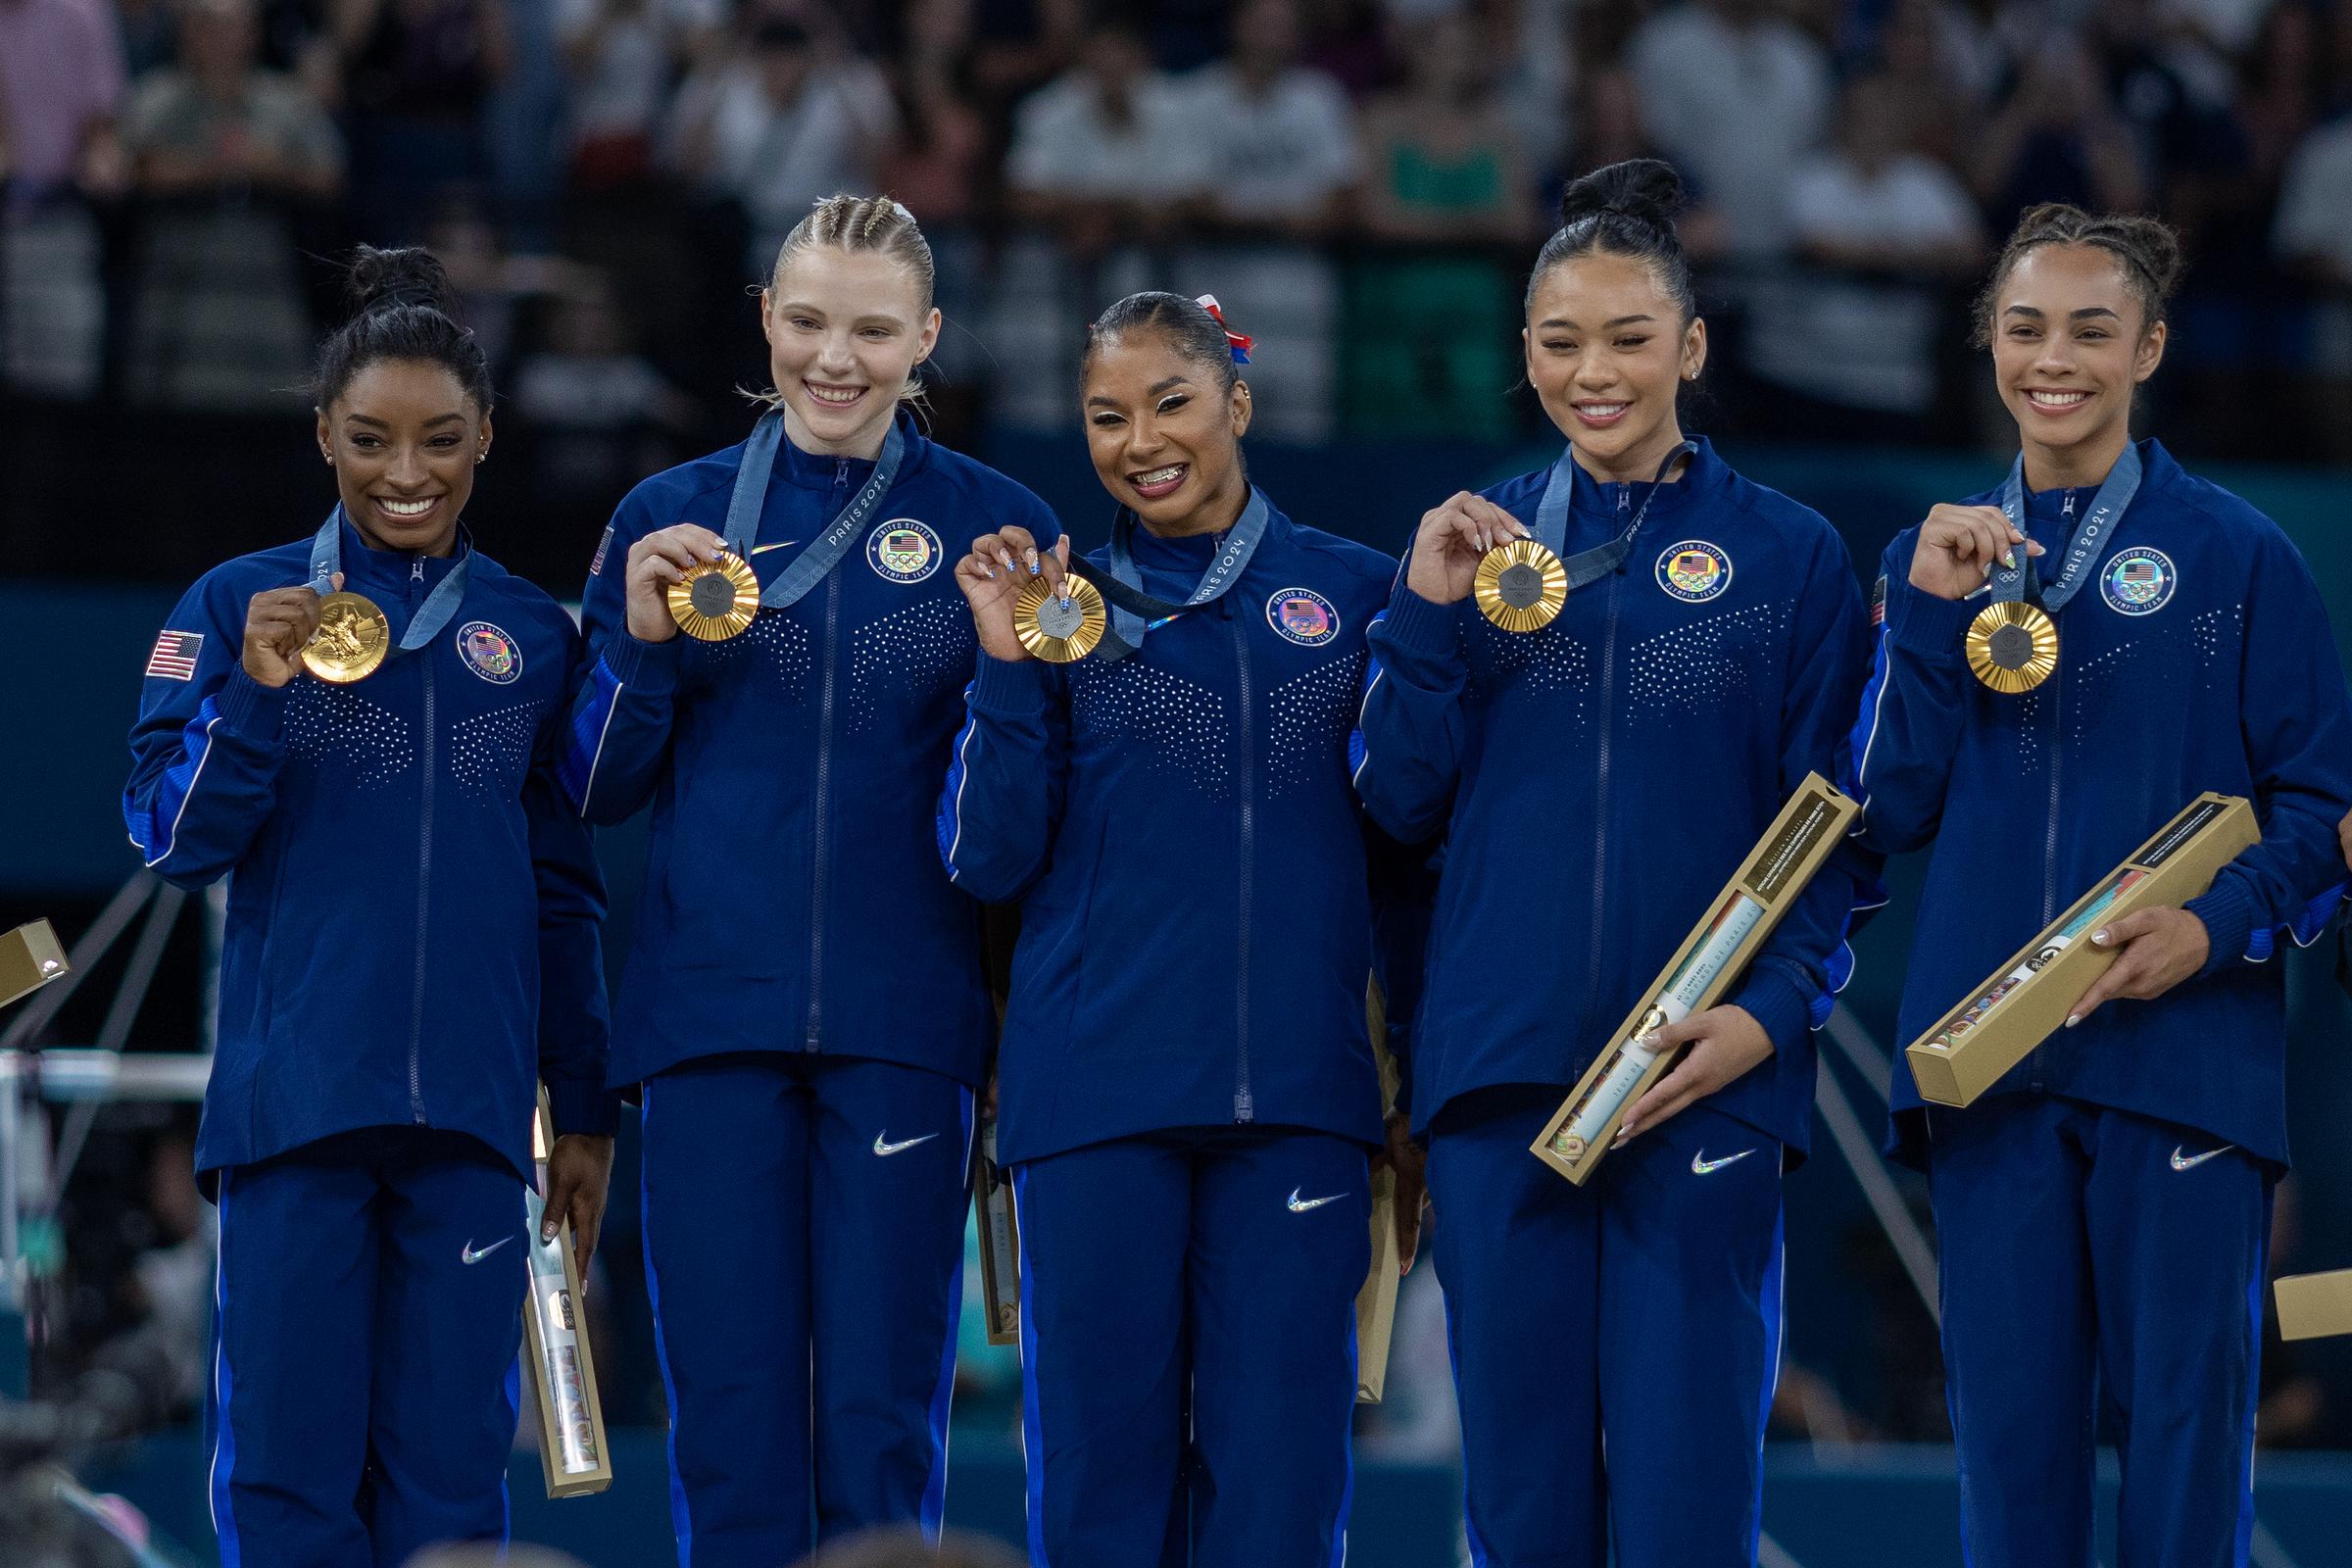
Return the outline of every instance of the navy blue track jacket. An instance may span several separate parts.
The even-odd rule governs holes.
[[[1458,1095],[1504,1083],[1571,1085],[1592,1060],[1808,771],[1836,779],[1867,649],[1859,586],[1840,537],[1817,513],[1735,474],[1703,441],[1679,481],[1658,488],[1622,570],[1577,590],[1545,629],[1517,635],[1491,626],[1472,602],[1434,606],[1397,580],[1391,604],[1369,635],[1376,666],[1363,703],[1356,784],[1375,820],[1399,839],[1446,838],[1414,1053],[1416,1132]],[[1814,1063],[1811,1034],[1851,965],[1842,942],[1854,879],[1841,853],[1815,879],[1727,999],[1752,1013],[1774,1043],[1775,1056],[1716,1094],[1711,1102],[1801,1154],[1810,1125]],[[1599,546],[1623,532],[1649,485],[1596,484],[1578,467],[1565,541],[1568,554]],[[1532,528],[1549,467],[1483,493]]]
[[[1175,1127],[1248,1123],[1316,1129],[1374,1145],[1382,1141],[1382,1105],[1366,1031],[1363,989],[1376,961],[1399,1023],[1413,1013],[1414,857],[1375,838],[1367,855],[1366,825],[1348,785],[1348,742],[1366,661],[1364,630],[1385,599],[1395,563],[1376,551],[1293,523],[1276,511],[1248,567],[1224,596],[1158,628],[1129,658],[1060,665],[981,658],[938,812],[938,850],[956,885],[989,902],[1024,900],[1000,1075],[1000,1155],[1014,1163],[1119,1137]],[[1139,528],[1133,549],[1146,593],[1174,602],[1188,596],[1206,569],[1222,537],[1160,539]]]
[[[979,1085],[995,1022],[981,956],[979,906],[942,875],[932,838],[933,815],[977,642],[951,568],[976,535],[1015,524],[1050,542],[1061,531],[1047,506],[1015,481],[921,436],[903,414],[904,464],[872,528],[792,608],[762,611],[747,633],[726,642],[640,642],[626,631],[624,563],[636,540],[684,520],[721,532],[744,447],[734,447],[647,478],[622,501],[590,572],[583,618],[594,665],[576,698],[563,780],[590,822],[617,823],[652,803],[652,840],[646,888],[617,1003],[612,1081],[626,1086],[695,1056],[743,1052],[825,1052],[917,1066]],[[865,483],[872,463],[799,452],[787,439],[778,450],[751,564],[764,583],[782,571]]]
[[[240,665],[247,608],[253,595],[309,579],[309,539],[241,558],[209,571],[175,608],[148,662],[123,806],[130,838],[150,867],[182,888],[230,877],[216,1055],[196,1151],[199,1171],[257,1161],[337,1132],[383,1124],[446,1128],[478,1137],[530,1180],[529,1132],[539,1081],[549,1084],[558,1133],[612,1133],[618,1106],[604,1086],[608,1033],[599,936],[605,897],[589,835],[556,783],[552,768],[578,664],[579,636],[565,611],[474,550],[464,600],[444,630],[413,655],[396,650],[412,616],[457,561],[374,550],[342,522],[344,584],[384,611],[396,651],[364,682],[338,687],[300,673],[283,688],[261,686]]]
[[[2264,837],[2186,906],[2206,924],[2212,948],[2204,972],[2153,1002],[2110,1001],[2078,1027],[2055,1034],[1991,1092],[2047,1091],[2201,1129],[2263,1158],[2285,1162],[2283,983],[2271,956],[2281,929],[2308,943],[2329,915],[2345,878],[2336,826],[2352,804],[2352,707],[2323,603],[2302,557],[2275,523],[2230,493],[2184,472],[2157,442],[2140,443],[2144,478],[2090,578],[2055,615],[2062,653],[2056,672],[2034,692],[2006,697],[1982,687],[1964,663],[1964,632],[1985,601],[1944,602],[1908,585],[1917,528],[1898,534],[1882,561],[1883,629],[1852,747],[1866,844],[1887,854],[1934,845],[1898,1022],[1902,1042],[1915,1038],[2204,790],[2252,798]],[[2095,489],[2028,494],[2030,530],[2055,563]],[[1898,1054],[1890,1149],[1917,1158],[1921,1099]],[[1967,504],[1998,505],[1997,490]]]

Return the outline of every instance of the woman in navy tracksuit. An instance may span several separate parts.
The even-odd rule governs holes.
[[[1011,597],[1032,574],[1061,583],[1068,544],[1011,528],[982,535],[956,568],[978,626],[982,655],[940,808],[940,849],[956,884],[989,900],[1023,900],[1001,1070],[1000,1156],[1012,1167],[1020,1220],[1030,1553],[1038,1568],[1187,1561],[1205,1564],[1314,1568],[1344,1555],[1355,1375],[1352,1302],[1369,1267],[1367,1156],[1384,1144],[1382,1102],[1363,1015],[1376,914],[1410,925],[1404,899],[1368,894],[1365,826],[1348,786],[1346,754],[1368,624],[1395,567],[1379,553],[1290,522],[1244,475],[1238,445],[1251,409],[1221,324],[1197,303],[1150,292],[1113,305],[1090,331],[1082,395],[1094,465],[1122,511],[1092,571],[1182,611],[1155,624],[1122,612],[1113,628],[1124,644],[1064,666],[1031,659],[1013,632]],[[1373,875],[1407,874],[1378,854]],[[1410,990],[1409,963],[1386,976]]]
[[[1913,1039],[2204,790],[2255,800],[2264,836],[2182,909],[2142,909],[2091,934],[2120,955],[2063,1029],[1968,1109],[1925,1108],[1899,1059],[1894,1086],[1895,1148],[1929,1169],[1942,1256],[1943,1335],[1969,1558],[1982,1566],[2088,1561],[2092,1548],[2094,1387],[2121,1415],[2123,1565],[2244,1563],[2252,1525],[2251,1451],[2271,1190],[2285,1161],[2282,984],[2272,956],[2282,928],[2311,940],[2344,875],[2334,829],[2352,801],[2352,711],[2323,605],[2299,553],[2268,518],[2128,433],[2133,392],[2160,362],[2179,247],[2162,224],[2049,206],[2028,213],[1997,265],[1978,321],[2023,448],[2005,489],[1946,507],[1892,541],[1880,567],[1885,625],[1853,747],[1869,843],[1886,853],[1935,846],[1900,1012],[1900,1035]],[[2031,557],[2060,639],[2056,671],[2032,692],[2003,696],[1973,678],[1961,649],[1988,575],[1998,597],[2020,549]]]
[[[553,778],[578,642],[563,608],[481,554],[460,521],[490,438],[491,390],[480,348],[444,314],[441,270],[423,251],[362,251],[352,272],[360,313],[324,345],[317,378],[318,439],[341,500],[315,536],[216,567],[183,598],[149,657],[124,808],[130,837],[151,868],[182,887],[231,877],[216,1054],[197,1146],[198,1172],[219,1201],[220,1243],[210,1397],[210,1494],[221,1561],[232,1568],[390,1568],[436,1540],[504,1538],[506,1466],[516,1424],[518,1333],[528,1268],[524,1195],[537,1084],[549,1086],[558,1136],[549,1164],[548,1224],[572,1218],[583,1264],[602,1211],[617,1107],[605,1088],[606,1022],[598,936],[604,899],[588,837]],[[392,642],[381,667],[352,685],[315,679],[300,662],[329,588],[364,595],[385,613]]]
[[[912,217],[893,201],[843,196],[820,202],[784,243],[761,307],[777,393],[748,442],[646,479],[622,502],[591,567],[583,618],[594,664],[577,697],[564,781],[590,821],[612,824],[653,806],[648,882],[617,1002],[612,1082],[643,1090],[645,1257],[671,1414],[672,1512],[681,1568],[772,1567],[859,1526],[941,1520],[974,1105],[995,1023],[981,956],[980,906],[940,874],[930,825],[975,646],[942,541],[1007,524],[1052,532],[1051,513],[1016,482],[922,437],[898,404],[939,330],[930,252]],[[732,641],[681,637],[662,589],[730,543],[764,583],[757,619]]]
[[[1815,1069],[1809,1031],[1825,1014],[1853,882],[1838,860],[1823,870],[1724,1002],[1659,1033],[1690,1054],[1627,1115],[1628,1143],[1578,1188],[1528,1152],[1540,1130],[1808,771],[1834,778],[1865,654],[1859,589],[1841,540],[1816,513],[1734,474],[1704,442],[1686,443],[1675,412],[1679,385],[1699,373],[1706,343],[1672,220],[1681,187],[1664,164],[1638,160],[1574,183],[1528,287],[1527,376],[1569,446],[1556,465],[1431,511],[1372,644],[1356,784],[1377,822],[1404,840],[1446,835],[1414,1055],[1414,1130],[1424,1138],[1464,1436],[1469,1535],[1475,1560],[1506,1566],[1614,1561],[1639,1568],[1752,1562],[1760,1515],[1761,1437],[1780,1356],[1781,1178],[1805,1148]],[[1467,600],[1479,557],[1493,544],[1530,532],[1596,571],[1544,629],[1517,635],[1493,627]]]

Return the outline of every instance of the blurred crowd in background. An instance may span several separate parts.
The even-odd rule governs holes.
[[[1994,416],[1965,340],[1966,302],[1993,242],[2025,205],[2046,199],[2161,213],[2183,229],[2194,261],[2162,397],[2175,445],[2211,454],[2352,459],[2352,0],[0,0],[0,368],[20,401],[211,414],[301,412],[307,352],[334,306],[318,260],[357,240],[432,243],[450,263],[533,449],[539,493],[598,509],[631,479],[741,422],[733,388],[761,379],[748,287],[809,201],[835,190],[889,190],[917,213],[937,248],[949,329],[932,397],[951,440],[988,419],[1026,429],[1067,425],[1075,347],[1094,308],[1147,281],[1218,296],[1258,341],[1259,433],[1281,438],[1511,435],[1535,416],[1516,382],[1519,290],[1559,186],[1579,171],[1637,153],[1671,157],[1698,196],[1687,238],[1706,264],[1715,430],[1812,440],[1971,441]]]

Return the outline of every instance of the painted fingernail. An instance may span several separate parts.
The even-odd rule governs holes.
[[[2101,927],[2093,933],[2092,940],[2094,945],[2106,945],[2110,939],[2110,928]]]
[[[2080,1022],[2080,1015],[2069,1015],[2065,1021],[2064,1027],[2072,1029]]]
[[[2001,561],[2004,567],[2010,569],[2015,569],[2016,564],[2015,559],[2014,548],[2003,550]]]

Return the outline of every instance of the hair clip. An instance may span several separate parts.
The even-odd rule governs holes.
[[[1213,295],[1201,295],[1196,300],[1225,333],[1232,359],[1238,366],[1250,364],[1249,353],[1254,342],[1252,337],[1233,332],[1226,324],[1217,301]]]

